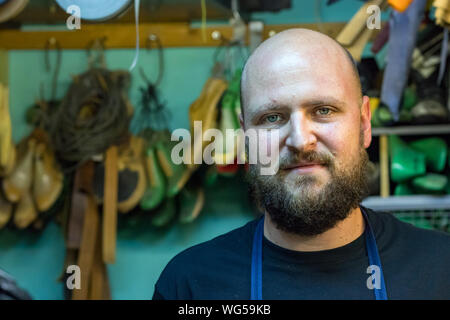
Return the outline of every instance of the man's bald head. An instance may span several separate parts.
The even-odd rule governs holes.
[[[354,92],[358,98],[359,105],[361,105],[362,99],[362,94],[360,81],[356,63],[350,53],[336,41],[324,34],[312,30],[297,28],[283,31],[261,43],[248,59],[244,67],[241,80],[241,99],[242,113],[244,117],[244,109],[248,100],[249,86],[259,77],[263,76],[267,72],[276,72],[276,64],[283,64],[283,59],[289,56],[292,62],[292,57],[297,58],[304,61],[306,67],[317,68],[317,72],[323,71],[327,68],[327,64],[333,63],[339,65],[339,73],[346,78],[353,88]],[[331,73],[336,70],[329,69]]]

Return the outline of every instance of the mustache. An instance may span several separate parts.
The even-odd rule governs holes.
[[[304,152],[300,151],[296,152],[290,152],[286,157],[280,157],[280,161],[279,166],[280,169],[285,169],[299,163],[309,162],[320,163],[326,167],[334,167],[334,157],[330,153],[311,151]]]

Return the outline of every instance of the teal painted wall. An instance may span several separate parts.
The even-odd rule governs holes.
[[[160,273],[169,260],[180,251],[195,244],[205,241],[242,225],[253,218],[244,183],[238,178],[229,179],[221,177],[214,189],[206,190],[206,206],[198,219],[190,225],[182,225],[176,224],[165,230],[156,230],[147,225],[145,218],[136,220],[137,225],[132,227],[125,225],[120,218],[117,246],[117,262],[108,268],[113,299],[149,299],[152,295],[154,285]],[[5,230],[0,231],[0,267],[12,274],[18,281],[19,285],[28,290],[35,299],[63,299],[63,286],[57,279],[63,270],[64,254],[64,244],[61,229],[55,223],[51,223],[42,233],[34,233]],[[165,50],[165,72],[161,87],[161,94],[172,114],[170,129],[181,128],[188,128],[188,108],[199,94],[210,72],[214,48],[177,48]],[[45,72],[44,61],[44,51],[13,51],[9,52],[10,92],[11,113],[13,124],[13,137],[16,142],[29,133],[30,129],[24,122],[25,111],[39,96],[39,87],[41,82],[45,83],[47,98],[50,94],[50,75]],[[295,23],[312,23],[317,21],[316,9],[316,1],[293,0],[293,9],[276,13],[260,13],[254,15],[254,19],[262,20],[268,24]],[[80,50],[64,50],[58,86],[57,97],[62,97],[70,84],[71,76],[87,69],[86,53]],[[344,0],[327,8],[324,0],[321,3],[321,18],[323,22],[346,21],[356,12],[362,2],[355,0]],[[111,69],[127,69],[133,60],[134,50],[109,50],[106,55],[107,66]],[[139,63],[150,75],[156,73],[156,53],[141,52]],[[139,86],[144,83],[135,69],[129,95],[133,104],[137,104],[139,100]]]

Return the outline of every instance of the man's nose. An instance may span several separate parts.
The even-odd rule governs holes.
[[[288,135],[286,140],[286,144],[289,148],[293,148],[299,150],[306,151],[313,150],[315,147],[317,142],[317,138],[314,132],[314,127],[310,120],[308,120],[304,113],[300,112],[296,112],[291,114],[289,125],[289,130]]]

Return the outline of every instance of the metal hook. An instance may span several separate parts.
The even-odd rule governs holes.
[[[220,40],[220,42],[215,51],[213,55],[213,60],[215,63],[219,62],[219,54],[224,50],[222,49],[226,49],[230,46],[231,42],[230,40],[226,38],[218,31],[214,31],[212,34],[213,39],[218,40]]]
[[[148,38],[146,40],[145,46],[148,51],[150,51],[152,47],[151,43],[156,43],[156,44],[158,51],[158,75],[156,80],[153,85],[155,86],[155,87],[159,85],[162,79],[163,74],[164,70],[164,62],[163,49],[162,44],[159,37],[155,34],[150,34]],[[142,67],[140,67],[140,73],[147,85],[150,85],[151,83],[148,78],[145,74]]]
[[[241,18],[240,14],[239,13],[239,4],[237,0],[232,0],[231,2],[231,6],[233,18],[237,19],[235,20],[240,20]]]
[[[225,77],[231,78],[234,73],[236,66],[236,56],[235,51],[237,48],[241,60],[245,62],[248,52],[246,53],[242,42],[238,40],[230,40],[225,38],[221,35],[221,42],[214,52],[213,57],[214,64],[216,69],[213,73],[217,76],[224,73]],[[225,52],[223,57],[219,59],[219,55],[223,52]],[[221,66],[221,68],[218,67]]]
[[[86,49],[87,50],[88,62],[90,68],[98,67],[102,68],[106,68],[105,56],[104,55],[105,47],[105,43],[107,39],[107,37],[105,36],[91,41],[88,45]],[[98,53],[97,54],[94,58],[94,52]]]
[[[51,98],[52,102],[55,98],[56,91],[57,81],[58,76],[62,58],[61,47],[58,41],[53,37],[46,41],[44,50],[45,54],[44,59],[45,59],[46,71],[49,72],[51,71],[50,60],[49,55],[49,51],[52,46],[56,49],[57,56],[53,74],[52,79],[52,83]]]

